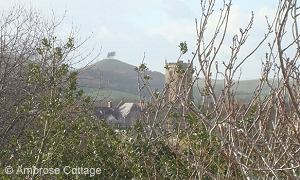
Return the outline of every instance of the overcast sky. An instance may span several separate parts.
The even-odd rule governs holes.
[[[180,53],[179,51],[178,44],[183,41],[187,41],[189,52],[181,58],[186,61],[192,57],[192,53],[195,49],[196,40],[195,19],[200,17],[201,13],[200,4],[200,0],[0,0],[0,5],[3,9],[7,9],[15,4],[19,3],[29,7],[33,7],[37,9],[45,16],[50,16],[52,9],[57,17],[62,17],[66,10],[66,17],[62,24],[60,33],[68,33],[72,27],[78,29],[82,38],[93,34],[93,39],[88,43],[88,47],[93,45],[97,50],[102,52],[98,60],[105,58],[108,52],[115,51],[117,55],[117,59],[136,66],[140,64],[145,53],[145,62],[151,70],[164,72],[164,68],[165,59],[170,62],[176,61]],[[225,59],[230,51],[229,46],[232,35],[238,33],[240,27],[245,28],[250,18],[251,10],[255,13],[254,25],[247,48],[242,49],[241,57],[251,50],[251,46],[255,45],[264,34],[266,29],[265,15],[272,16],[276,9],[277,5],[277,0],[234,0],[233,4],[228,32],[228,39],[219,57],[221,62]],[[246,63],[242,70],[243,74],[242,79],[251,79],[258,78],[260,74],[261,59],[265,54],[263,50],[254,55],[250,61]],[[214,15],[210,25],[213,26],[217,19]],[[217,5],[216,14],[220,6]],[[217,0],[218,4],[223,0]]]

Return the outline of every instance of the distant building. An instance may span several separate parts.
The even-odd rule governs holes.
[[[141,110],[139,106],[137,104],[133,103],[125,103],[119,107],[117,111],[118,112],[117,117],[121,121],[126,123],[126,125],[132,125],[134,124],[136,120],[140,118],[140,114]]]
[[[191,62],[185,63],[183,61],[179,61],[175,63],[166,63],[165,84],[167,88],[164,100],[165,103],[172,104],[172,107],[176,108],[180,112],[184,113],[187,111],[183,107],[181,101],[185,101],[189,102],[193,101],[193,90],[191,86],[193,79],[193,68]],[[100,119],[104,120],[110,124],[118,124],[123,127],[134,125],[136,120],[141,118],[147,115],[147,109],[143,100],[141,103],[131,103],[129,102],[118,105],[117,107],[113,107],[112,103],[108,102],[107,106],[103,107],[98,107],[95,111],[95,115]]]
[[[181,107],[181,100],[178,98],[180,97],[190,102],[194,100],[193,97],[193,90],[194,89],[190,88],[193,78],[193,66],[190,62],[186,63],[183,62],[183,61],[179,61],[174,63],[174,62],[170,63],[166,62],[165,67],[166,70],[165,75],[165,86],[168,88],[166,94],[165,99],[166,103],[170,102],[175,104],[177,108],[178,107]]]
[[[121,105],[118,107],[113,107],[111,102],[108,102],[108,106],[102,107],[97,107],[95,110],[95,114],[99,120],[100,119],[104,120],[109,124],[117,124],[121,126],[119,127],[124,127],[129,126],[134,124],[136,120],[140,118],[141,109],[139,105],[134,103],[125,103]]]

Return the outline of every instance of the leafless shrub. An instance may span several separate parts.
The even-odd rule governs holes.
[[[207,176],[213,179],[235,178],[258,179],[297,179],[300,175],[300,148],[299,119],[300,115],[299,106],[299,89],[300,85],[299,62],[299,42],[298,23],[299,7],[296,0],[278,1],[278,8],[273,20],[266,18],[267,30],[262,40],[246,55],[241,54],[240,50],[250,36],[251,29],[255,25],[253,12],[249,24],[244,28],[240,28],[240,33],[233,36],[230,48],[231,54],[228,60],[222,62],[217,58],[226,38],[232,1],[225,1],[220,13],[219,20],[215,27],[214,35],[209,39],[205,38],[208,30],[207,25],[215,9],[215,0],[201,1],[202,13],[201,19],[196,21],[197,47],[191,59],[191,63],[198,64],[199,68],[194,71],[195,78],[185,90],[179,89],[174,97],[179,101],[182,108],[179,112],[175,102],[169,101],[164,101],[166,95],[171,88],[177,88],[182,86],[184,76],[189,70],[182,72],[181,85],[174,87],[167,86],[159,93],[150,89],[143,73],[143,63],[140,67],[138,75],[141,89],[147,88],[152,95],[147,107],[147,114],[141,117],[147,128],[145,136],[154,142],[158,139],[163,139],[176,154],[187,160],[190,165],[196,168],[197,177]],[[240,103],[237,99],[236,94],[241,76],[240,69],[243,65],[261,47],[268,42],[268,49],[262,61],[262,71],[260,81],[248,103]],[[199,77],[204,77],[205,89],[198,89],[203,98],[200,104],[189,102],[185,95],[197,85]],[[221,93],[217,93],[215,87],[217,80],[223,80],[223,86]],[[196,146],[197,143],[208,140],[207,147]],[[269,95],[262,96],[262,88],[269,88]],[[207,150],[215,150],[210,154]],[[205,131],[206,135],[201,131]]]

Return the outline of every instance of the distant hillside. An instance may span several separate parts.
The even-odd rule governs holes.
[[[116,59],[104,59],[100,61],[93,64],[86,69],[83,73],[79,75],[78,80],[79,85],[84,89],[86,93],[97,99],[101,99],[101,96],[98,96],[106,92],[111,92],[109,95],[111,100],[129,100],[133,101],[137,100],[138,94],[137,74],[134,69],[137,68],[134,66]],[[246,100],[252,97],[252,94],[260,81],[258,80],[245,80],[239,82],[238,86],[238,90],[236,94],[237,98],[241,99]],[[164,74],[158,72],[152,71],[148,71],[147,74],[154,78],[150,80],[150,84],[153,89],[157,89],[161,90],[164,86]],[[202,98],[199,91],[203,91],[204,85],[204,80],[200,78],[198,81],[198,86],[195,85],[194,90],[194,96],[195,102],[200,102]],[[221,94],[221,90],[224,86],[224,80],[217,80],[215,87],[216,94]],[[263,88],[262,95],[268,94],[269,92],[268,88]],[[146,92],[142,92],[142,95],[147,97],[148,96]],[[233,87],[234,89],[237,85],[236,81]]]
[[[232,90],[235,90],[237,86],[236,98],[243,101],[247,101],[248,99],[252,97],[253,93],[259,84],[260,82],[261,81],[257,79],[255,80],[242,80],[238,83],[234,81],[233,83]],[[193,90],[194,90],[194,98],[196,102],[200,102],[202,98],[198,90],[203,91],[204,85],[204,79],[200,78],[198,81],[198,87],[196,84],[195,86]],[[224,87],[224,80],[217,80],[215,86],[215,91],[217,95],[219,95]],[[269,88],[267,87],[263,87],[261,94],[263,96],[269,94]]]
[[[104,59],[89,66],[86,71],[79,75],[78,79],[79,85],[86,88],[93,89],[96,91],[103,90],[108,90],[117,91],[134,95],[137,96],[138,92],[137,73],[135,71],[135,66],[128,64],[116,59]],[[151,87],[155,89],[162,89],[164,85],[164,74],[158,72],[152,71],[148,71],[147,74],[154,78],[150,82]],[[147,94],[144,95],[147,96]]]
[[[97,70],[107,71],[124,72],[130,72],[134,71],[135,66],[132,65],[121,61],[116,59],[104,59],[91,65],[86,69]]]
[[[96,91],[87,92],[87,95],[91,97],[94,100],[99,100],[110,101],[117,102],[121,101],[126,102],[126,101],[133,102],[138,102],[139,100],[137,95],[135,95],[123,92],[118,91],[106,90],[100,90],[98,91],[94,90]]]

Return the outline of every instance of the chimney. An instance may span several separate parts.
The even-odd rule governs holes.
[[[113,108],[113,106],[111,101],[108,101],[108,106],[109,108]]]
[[[144,100],[142,100],[140,106],[142,112],[144,109],[145,103],[144,105]]]

